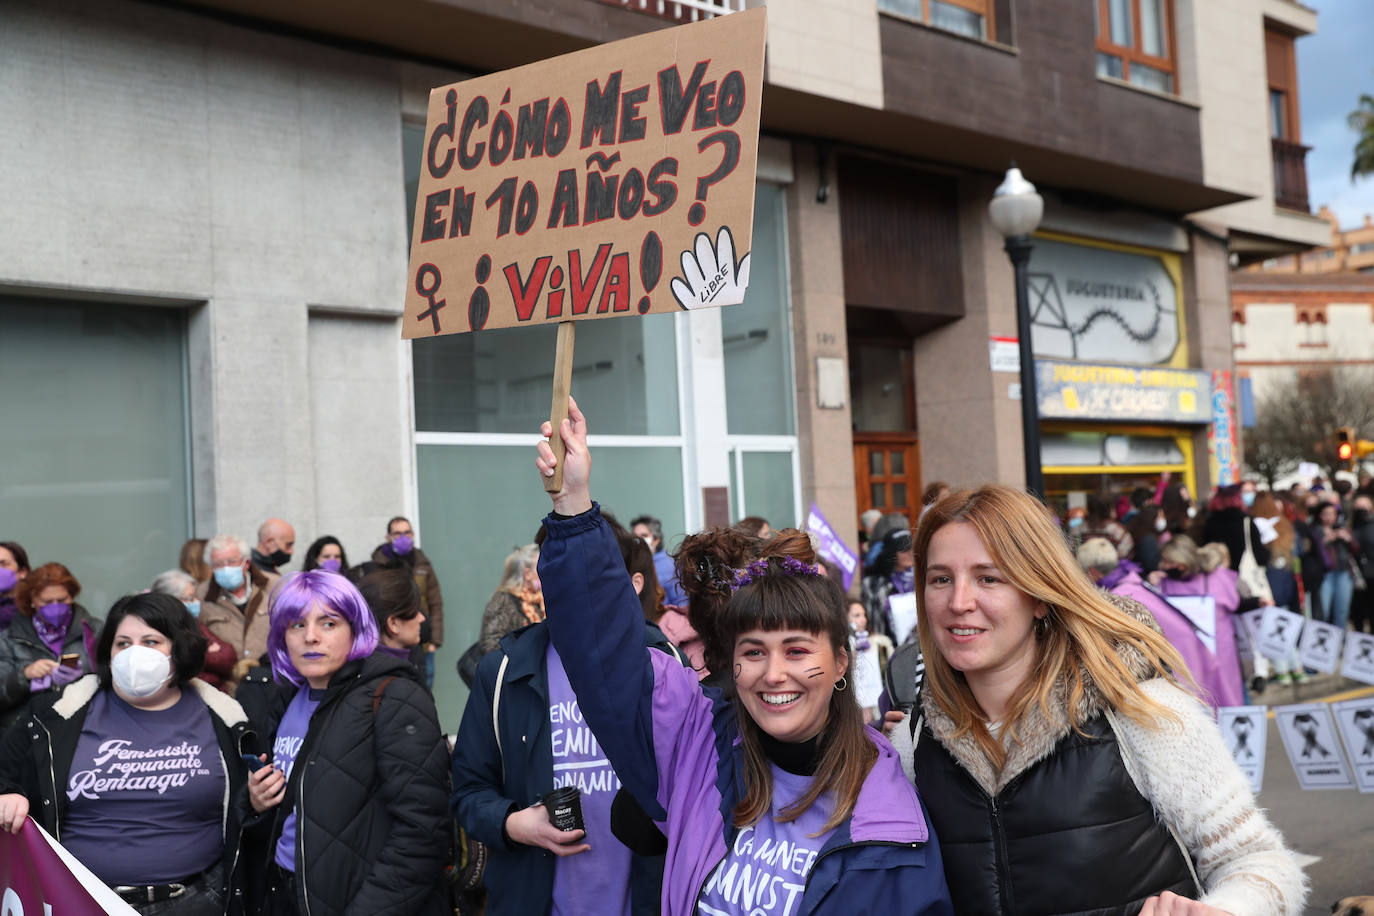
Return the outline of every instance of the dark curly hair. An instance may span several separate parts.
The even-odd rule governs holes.
[[[688,596],[688,619],[702,640],[704,663],[710,672],[728,672],[733,654],[732,636],[728,641],[721,632],[720,615],[733,595],[734,572],[760,556],[791,557],[813,565],[817,560],[809,535],[795,528],[782,530],[766,541],[748,534],[737,527],[708,529],[685,538],[674,558],[679,583]]]
[[[114,639],[121,622],[128,616],[137,617],[150,627],[168,637],[172,644],[171,660],[174,680],[177,685],[184,685],[199,673],[204,665],[208,642],[202,633],[199,624],[180,600],[169,595],[153,592],[125,596],[117,600],[110,610],[96,646],[95,665],[102,687],[109,688],[112,682],[110,666]]]

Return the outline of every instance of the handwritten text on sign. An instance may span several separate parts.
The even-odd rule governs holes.
[[[747,288],[762,81],[765,12],[762,8],[644,35],[437,89],[431,92],[414,222],[403,336],[413,338],[499,327],[737,304]]]

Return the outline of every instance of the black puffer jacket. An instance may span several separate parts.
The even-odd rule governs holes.
[[[100,689],[96,675],[89,675],[69,685],[62,694],[50,693],[35,701],[26,720],[10,728],[0,748],[0,794],[17,793],[29,798],[31,817],[60,841],[69,801],[67,787],[73,759],[91,701]],[[226,914],[242,914],[241,886],[240,823],[233,799],[246,791],[246,772],[240,755],[251,749],[246,717],[233,699],[195,678],[183,689],[195,692],[206,705],[219,743],[220,759],[226,775],[223,863],[224,884],[215,891],[228,899]]]
[[[383,652],[344,665],[332,678],[297,756],[281,806],[254,817],[246,790],[238,798],[247,823],[253,828],[253,861],[259,870],[251,892],[258,904],[286,814],[294,809],[296,816],[297,906],[302,915],[445,914],[444,867],[448,860],[451,831],[447,811],[449,788],[447,744],[439,726],[434,703],[412,666]],[[277,726],[296,687],[283,687],[277,694],[264,747],[272,747]],[[383,691],[374,714],[374,695]]]
[[[0,726],[8,727],[23,718],[28,703],[39,695],[31,692],[29,679],[24,675],[25,667],[40,659],[61,661],[39,636],[31,616],[16,614],[9,628],[0,637],[0,711]],[[82,605],[76,603],[63,642],[62,653],[79,655],[82,673],[94,672],[93,649],[102,629],[102,621],[90,615]],[[62,689],[60,684],[48,689],[54,695]]]
[[[1048,755],[1011,780],[995,797],[989,796],[926,728],[918,743],[914,776],[924,798],[929,799],[933,824],[940,839],[946,876],[957,912],[964,916],[991,914],[1091,914],[1101,916],[1138,913],[1146,898],[1167,890],[1192,899],[1200,895],[1184,853],[1127,774],[1116,739],[1104,716],[1099,716],[1060,739]]]
[[[1190,858],[1133,780],[1109,718],[1110,703],[1089,678],[1074,704],[1063,677],[1052,687],[1047,711],[1034,702],[1021,714],[1003,766],[996,770],[971,733],[958,734],[952,721],[925,691],[921,696],[925,727],[917,738],[913,773],[941,844],[945,872],[956,912],[963,916],[1045,916],[1064,913],[1079,916],[1125,916],[1139,912],[1146,898],[1166,890],[1194,899],[1201,895]],[[1148,677],[1152,669],[1137,650],[1117,646],[1122,661],[1139,680]],[[1139,620],[1157,627],[1145,609],[1131,600],[1111,595],[1112,604]]]

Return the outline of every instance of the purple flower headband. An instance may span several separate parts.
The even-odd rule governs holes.
[[[791,556],[763,558],[755,560],[745,568],[735,571],[734,587],[736,591],[765,577],[772,570],[781,572],[786,575],[801,578],[820,578],[822,574],[815,566],[803,562]],[[776,564],[769,563],[776,560]]]

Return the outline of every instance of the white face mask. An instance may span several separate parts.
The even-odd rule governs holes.
[[[649,548],[652,554],[654,548],[653,539],[651,535],[642,537],[641,539]]]
[[[1167,521],[1163,516],[1159,516],[1156,520],[1154,526],[1157,532],[1163,532],[1167,526]]]
[[[157,650],[146,646],[134,645],[119,652],[110,663],[113,682],[120,692],[137,699],[147,698],[157,693],[171,677],[170,657]]]

